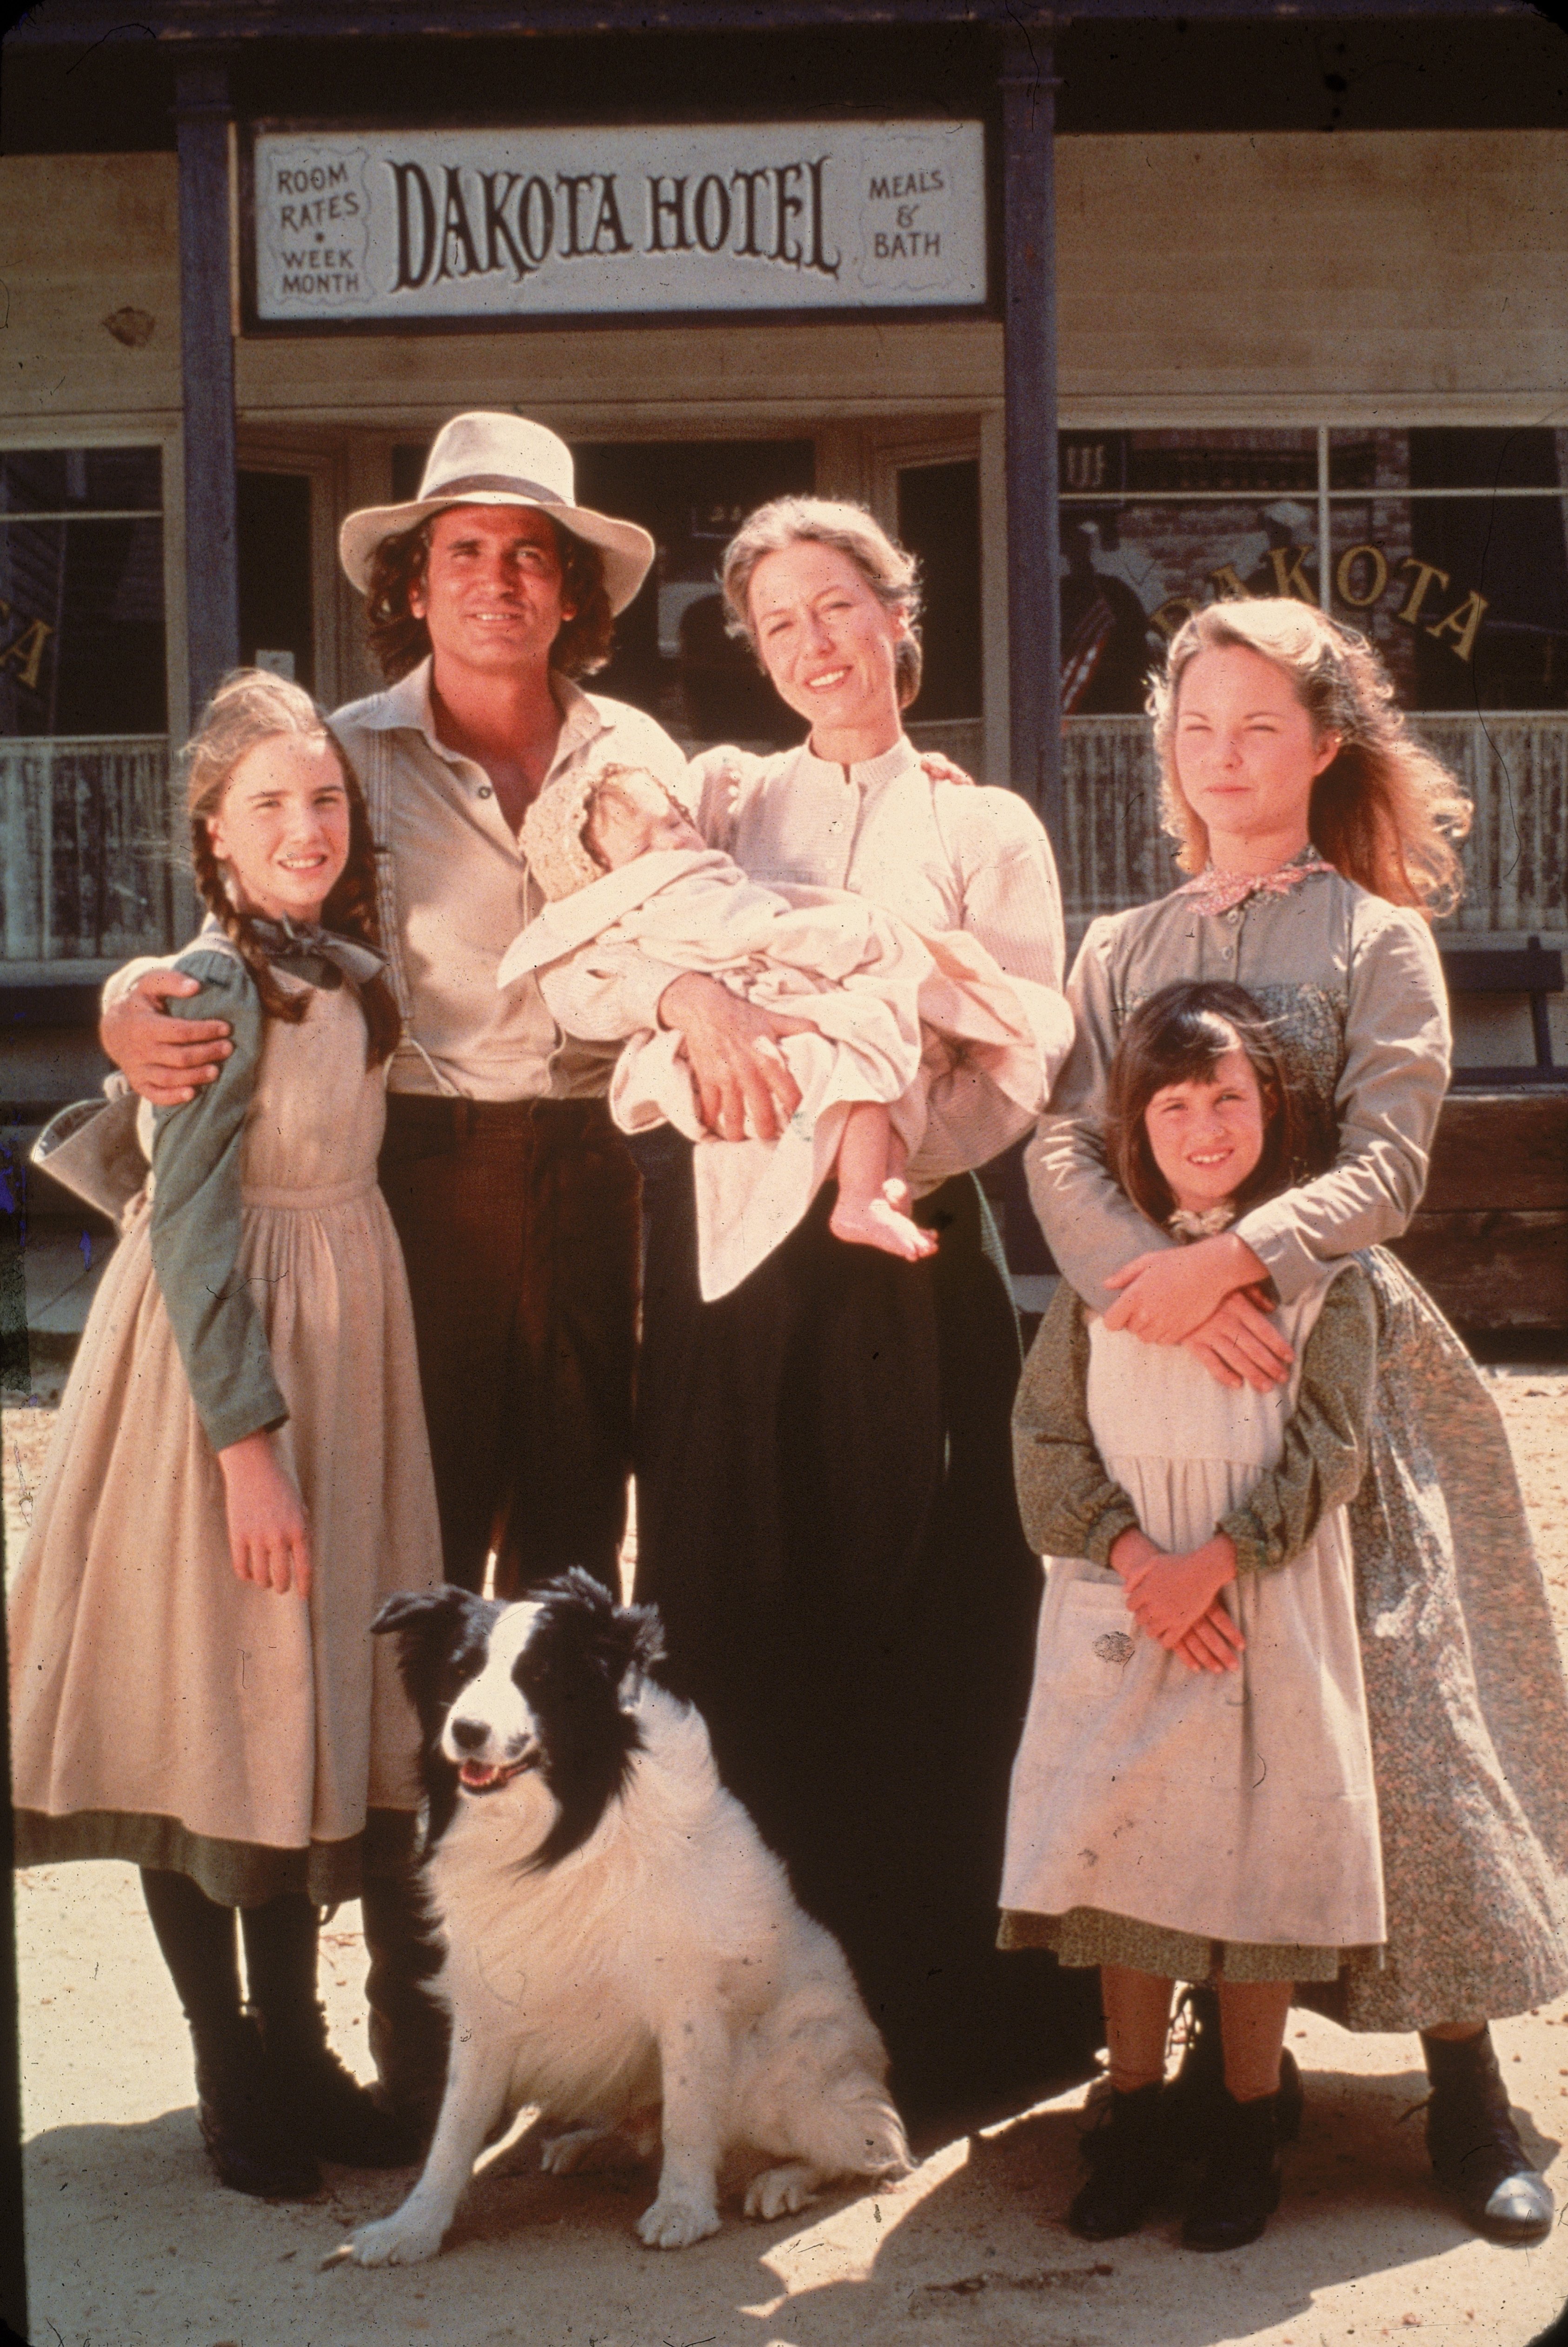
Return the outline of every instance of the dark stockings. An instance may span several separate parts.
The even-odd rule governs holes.
[[[264,2017],[285,2025],[316,2006],[317,1910],[303,1893],[283,1893],[261,1905],[237,1910],[212,1901],[188,1877],[172,1871],[142,1869],[141,1882],[149,1918],[183,2008],[194,2033],[231,2034],[240,2019],[242,2004],[237,1938],[242,1935],[251,2005]]]
[[[193,2034],[232,2032],[239,2023],[241,2005],[235,1910],[210,1901],[194,1881],[175,1871],[141,1869],[143,1895],[159,1944]]]
[[[270,2035],[320,2034],[317,1993],[319,1918],[316,1907],[302,1892],[283,1893],[260,1906],[241,1909],[240,1917],[250,2004],[260,2015]]]

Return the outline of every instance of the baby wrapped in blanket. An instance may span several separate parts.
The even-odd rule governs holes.
[[[779,1139],[723,1140],[704,1129],[679,1032],[643,1027],[626,1037],[610,1081],[610,1104],[617,1124],[630,1133],[667,1122],[693,1141],[701,1286],[705,1301],[727,1294],[790,1233],[830,1174],[839,1185],[831,1227],[838,1237],[917,1261],[937,1245],[909,1216],[912,1189],[930,1189],[961,1166],[922,1151],[929,1081],[960,1066],[1014,1102],[1020,1133],[1043,1109],[1071,1039],[1071,1016],[1061,996],[1030,980],[1007,978],[989,953],[962,930],[924,935],[862,895],[795,884],[766,887],[751,881],[732,856],[708,846],[682,807],[651,772],[620,765],[568,775],[541,793],[523,821],[522,846],[548,904],[508,948],[497,975],[503,987],[535,972],[555,1020],[566,1032],[603,1039],[606,966],[621,948],[640,949],[665,966],[708,974],[773,1015],[800,1022],[779,1044],[803,1097]]]

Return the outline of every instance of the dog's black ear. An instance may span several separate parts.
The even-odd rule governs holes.
[[[399,1593],[384,1602],[370,1624],[374,1635],[395,1634],[399,1640],[398,1666],[406,1692],[416,1711],[427,1745],[433,1744],[456,1686],[477,1669],[483,1657],[490,1624],[501,1608],[455,1585],[446,1584],[433,1591]]]
[[[417,1629],[425,1635],[436,1622],[445,1623],[459,1614],[463,1605],[470,1601],[468,1594],[453,1584],[445,1584],[432,1591],[397,1593],[384,1602],[370,1625],[374,1635]]]
[[[654,1608],[620,1606],[600,1581],[580,1567],[573,1567],[530,1593],[555,1614],[570,1617],[583,1635],[579,1651],[589,1652],[613,1688],[619,1688],[630,1670],[647,1672],[664,1654],[661,1623]]]

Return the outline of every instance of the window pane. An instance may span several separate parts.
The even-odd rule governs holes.
[[[1338,494],[1331,503],[1330,607],[1336,616],[1367,630],[1388,661],[1402,704],[1414,709],[1568,709],[1568,498]],[[1146,671],[1189,610],[1224,596],[1292,594],[1311,603],[1319,600],[1316,504],[1301,497],[1253,502],[1194,500],[1170,504],[1076,500],[1062,505],[1063,705],[1068,715],[1134,713],[1142,708]]]
[[[292,676],[308,691],[314,691],[312,557],[312,481],[307,475],[242,471],[238,476],[239,619],[241,662],[252,665],[263,652],[269,655],[268,665],[277,668],[280,654],[292,658]]]
[[[1190,431],[1182,429],[1062,433],[1060,436],[1061,490],[1063,496],[1192,493],[1264,495],[1289,491],[1316,496],[1317,475],[1317,435],[1313,429],[1261,428],[1242,430]]]
[[[1315,602],[1317,595],[1316,507],[1303,498],[1280,497],[1262,503],[1230,501],[1124,505],[1073,503],[1062,507],[1062,652],[1065,714],[1135,714],[1143,709],[1148,672],[1157,662],[1165,641],[1191,610],[1219,596],[1296,594]]]
[[[923,596],[923,667],[921,689],[910,714],[919,723],[979,718],[982,709],[981,589],[979,464],[972,460],[900,468],[897,478],[897,537],[919,560]]]
[[[161,741],[91,745],[35,741],[0,743],[0,799],[7,818],[0,832],[0,962],[118,961],[132,954],[163,951],[175,943],[176,892],[167,749]]]
[[[396,445],[392,451],[392,502],[398,504],[415,501],[428,455],[429,443]]]
[[[159,511],[161,504],[159,449],[134,447],[0,452],[0,510],[46,512],[81,509]]]
[[[1405,705],[1417,708],[1552,710],[1568,707],[1568,498],[1402,498],[1381,496],[1336,499],[1332,507],[1334,614],[1364,629],[1384,654]]]
[[[0,524],[0,734],[35,736],[161,733],[167,727],[161,522],[150,519],[118,522],[84,520]]]
[[[1329,486],[1346,489],[1412,488],[1552,488],[1567,483],[1568,433],[1546,428],[1424,428],[1332,431],[1330,435]]]

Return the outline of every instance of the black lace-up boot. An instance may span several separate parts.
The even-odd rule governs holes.
[[[322,2180],[315,2156],[299,2138],[274,2096],[271,2071],[254,2016],[241,2013],[231,2024],[192,2024],[198,2096],[198,2122],[210,2164],[225,2187],[258,2197],[286,2199],[312,2198],[320,2191]]]
[[[1477,2230],[1498,2242],[1530,2242],[1545,2237],[1552,2229],[1554,2209],[1553,2191],[1524,2152],[1513,2121],[1489,2028],[1483,2027],[1475,2036],[1462,2040],[1442,2039],[1422,2034],[1421,2044],[1432,2091],[1427,2108],[1426,2137],[1432,2166],[1440,2182],[1457,2197]]]
[[[1071,2204],[1066,2221],[1074,2234],[1092,2241],[1115,2239],[1135,2231],[1159,2198],[1167,2181],[1172,2165],[1163,2084],[1158,2080],[1127,2094],[1112,2089],[1081,2148],[1091,2172]]]
[[[234,1909],[210,1900],[196,1882],[173,1870],[143,1869],[140,1878],[149,1914],[191,2031],[195,2057],[199,2127],[211,2166],[225,2187],[260,2197],[293,2199],[313,2197],[322,2181],[315,2158],[294,2137],[278,2108],[257,2024],[241,2007]]]
[[[1278,2094],[1239,2103],[1222,2084],[1204,2170],[1182,2232],[1183,2244],[1197,2250],[1222,2251],[1242,2247],[1258,2239],[1279,2203],[1281,2189]]]

